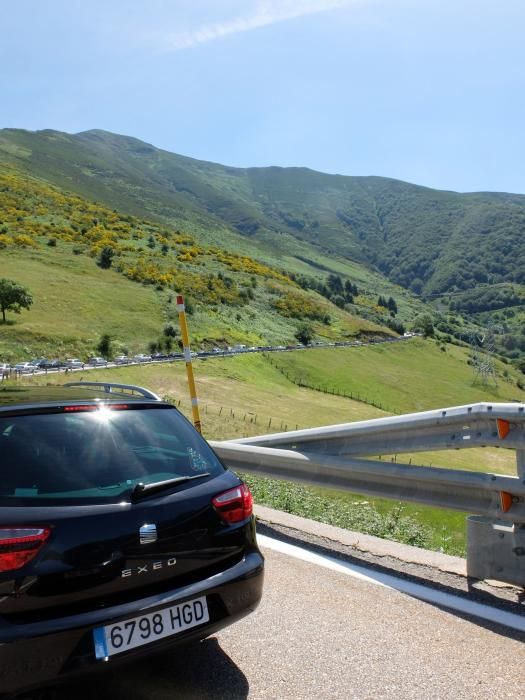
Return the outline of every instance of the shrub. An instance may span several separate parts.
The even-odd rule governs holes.
[[[111,336],[106,333],[101,335],[98,345],[96,349],[99,354],[106,359],[109,360],[111,356],[112,348],[112,343]]]
[[[115,253],[112,247],[104,246],[100,252],[97,263],[102,269],[108,269],[111,267]]]
[[[314,336],[314,333],[310,325],[302,324],[297,330],[294,335],[297,340],[305,346],[309,344],[312,340]]]

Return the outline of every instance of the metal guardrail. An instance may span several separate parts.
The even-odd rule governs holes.
[[[227,465],[234,469],[270,477],[302,482],[313,485],[352,491],[372,496],[417,502],[428,505],[459,510],[465,512],[497,518],[510,522],[525,523],[525,485],[518,477],[418,466],[369,460],[344,459],[316,454],[230,443],[211,443],[216,452]],[[511,494],[512,506],[508,512],[502,512],[501,493]]]
[[[516,403],[474,404],[330,426],[261,436],[236,440],[238,444],[306,450],[310,452],[343,456],[362,456],[451,449],[461,449],[491,445],[525,449],[525,405]],[[497,420],[511,423],[512,427],[503,438]]]
[[[480,403],[476,404],[346,424],[260,436],[240,440],[210,443],[227,466],[243,471],[320,486],[342,489],[373,496],[416,502],[433,506],[454,509],[484,517],[469,520],[469,536],[472,541],[479,541],[482,527],[484,546],[468,547],[468,568],[470,576],[489,577],[525,586],[525,404]],[[511,476],[398,463],[393,456],[402,453],[469,448],[486,446],[509,448],[516,451],[517,475]],[[387,454],[393,461],[380,460]],[[487,548],[487,538],[495,541]],[[489,550],[491,562],[486,561]]]

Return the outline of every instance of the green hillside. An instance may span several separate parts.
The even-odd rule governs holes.
[[[0,159],[59,186],[129,214],[175,227],[195,235],[200,243],[238,251],[294,274],[320,278],[334,272],[355,280],[359,275],[370,291],[393,282],[432,302],[443,333],[466,338],[461,318],[466,316],[471,328],[495,322],[498,328],[497,348],[512,358],[525,351],[524,319],[525,279],[525,196],[500,193],[458,193],[433,190],[386,178],[329,175],[302,168],[233,168],[168,153],[136,139],[95,130],[72,135],[49,130],[37,132],[7,129],[0,131]],[[416,303],[399,291],[392,295],[407,300],[408,307]],[[356,312],[366,314],[366,306]]]
[[[474,371],[468,363],[469,355],[464,349],[449,345],[445,347],[433,341],[414,338],[410,342],[385,344],[370,347],[314,349],[307,353],[291,354],[273,354],[267,359],[290,380],[296,384],[359,399],[365,403],[377,405],[389,413],[404,413],[482,401],[525,401],[525,392],[517,386],[521,374],[502,362],[497,362],[495,366],[497,383],[491,382],[486,385],[476,379]]]
[[[35,301],[31,309],[18,316],[8,315],[8,324],[0,324],[0,355],[3,361],[21,360],[33,356],[92,355],[103,332],[112,337],[114,353],[154,351],[154,346],[164,350],[177,349],[176,332],[166,335],[164,329],[177,321],[175,293],[184,293],[192,316],[191,325],[193,342],[207,347],[242,342],[252,344],[277,344],[294,342],[298,328],[305,325],[320,338],[330,339],[391,334],[391,330],[336,305],[311,289],[304,289],[285,271],[238,252],[200,243],[188,233],[110,209],[24,174],[14,167],[0,164],[0,276],[13,279],[30,289]],[[361,288],[359,299],[363,308],[375,308],[375,301]],[[386,308],[378,308],[374,316],[389,321]]]

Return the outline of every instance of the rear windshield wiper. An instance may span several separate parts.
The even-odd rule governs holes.
[[[139,483],[135,485],[131,492],[131,498],[132,502],[139,500],[143,498],[164,490],[168,490],[172,487],[186,482],[210,476],[210,472],[204,472],[196,475],[184,476],[147,484]]]

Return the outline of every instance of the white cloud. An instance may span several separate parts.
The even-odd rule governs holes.
[[[236,17],[225,21],[201,26],[195,29],[169,35],[165,37],[164,46],[166,50],[175,51],[189,48],[230,35],[242,33],[277,23],[309,15],[321,13],[347,5],[351,0],[262,0],[256,4],[255,11],[248,15]]]

